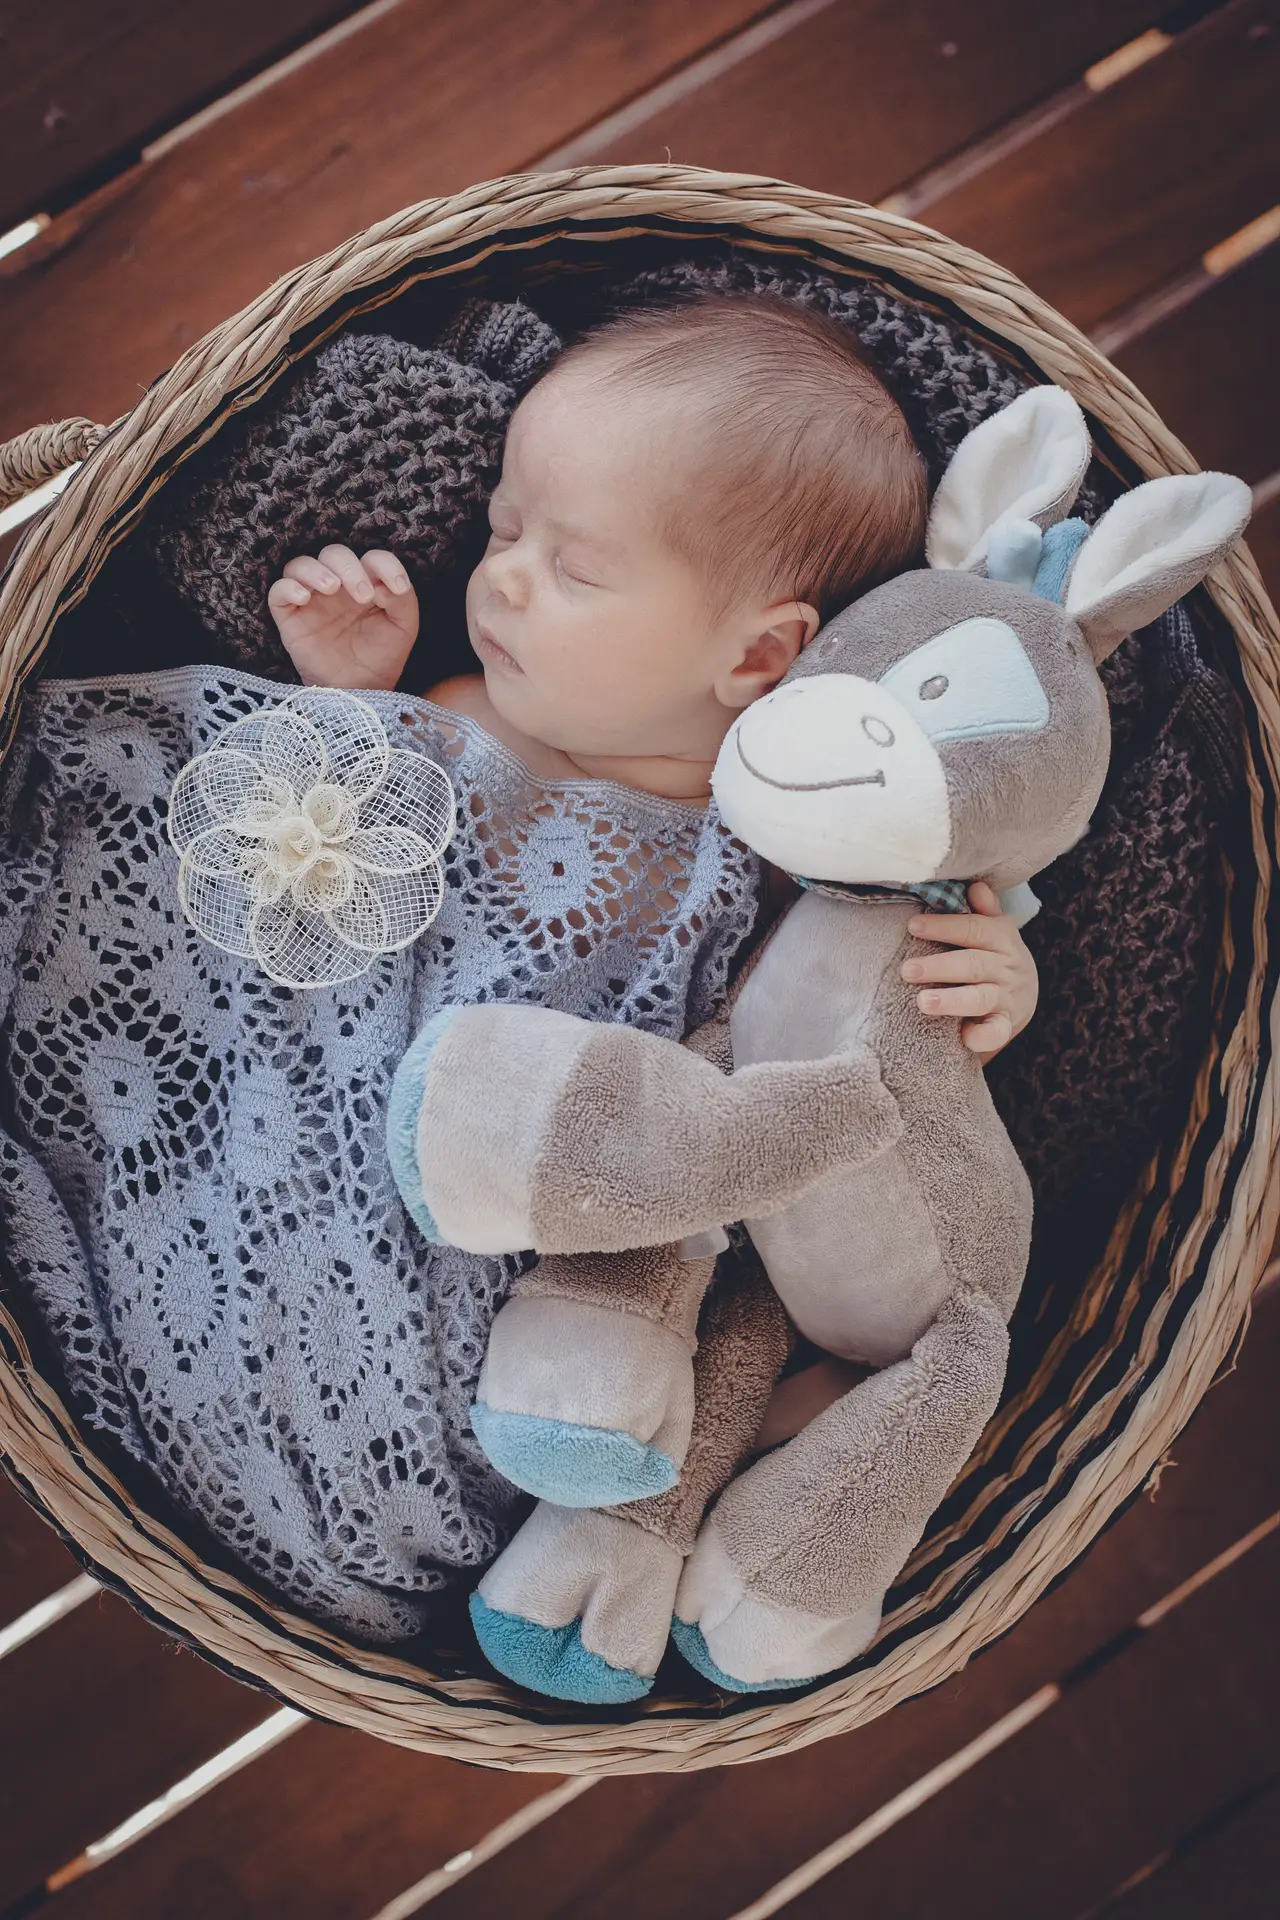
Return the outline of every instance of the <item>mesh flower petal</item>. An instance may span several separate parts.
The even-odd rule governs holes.
[[[214,749],[193,759],[180,771],[171,793],[168,823],[169,838],[180,853],[197,836],[217,824],[241,818],[247,822],[268,817],[279,807],[282,790],[249,754]]]
[[[211,879],[232,876],[243,878],[251,887],[264,864],[261,839],[248,836],[228,826],[216,825],[195,836],[184,850],[183,871]]]
[[[320,914],[300,913],[287,894],[280,901],[258,908],[250,928],[251,954],[271,980],[292,988],[315,988],[335,985],[355,978],[367,970],[376,956],[353,945]]]
[[[449,844],[456,822],[456,799],[448,776],[437,764],[422,754],[394,749],[390,755],[383,784],[360,806],[359,823],[361,827],[407,827],[422,836],[431,848],[431,857],[438,858]]]
[[[327,758],[326,778],[342,786],[352,800],[358,802],[375,791],[383,779],[391,751],[382,722],[372,707],[351,694],[334,689],[307,686],[289,694],[280,709],[308,720],[323,739]]]
[[[354,869],[354,887],[349,900],[329,910],[326,916],[332,926],[354,945],[373,953],[395,951],[408,945],[421,934],[436,916],[443,891],[439,867],[434,867],[406,873],[380,873]]]
[[[262,903],[251,881],[241,876],[211,876],[191,869],[184,861],[179,869],[178,884],[179,899],[186,917],[201,935],[214,945],[242,958],[253,958],[254,952],[251,935],[253,921]]]
[[[282,705],[245,716],[228,728],[215,745],[214,752],[231,751],[249,755],[266,775],[284,783],[295,798],[326,778],[329,760],[323,736],[307,716]]]
[[[414,871],[436,863],[436,850],[433,844],[412,828],[380,825],[357,829],[343,844],[343,850],[357,866],[368,871],[385,874],[400,874]]]

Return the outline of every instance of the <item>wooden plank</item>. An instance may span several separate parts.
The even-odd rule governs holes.
[[[1237,473],[1253,484],[1280,469],[1280,385],[1275,366],[1276,315],[1280,308],[1280,243],[1275,243],[1218,281],[1211,281],[1196,297],[1113,355],[1204,467]]]
[[[665,160],[782,176],[827,191],[875,201],[1045,94],[1077,78],[1086,66],[1154,23],[1164,10],[1158,0],[1090,0],[1069,7],[1037,8],[1010,0],[836,0],[828,7],[783,9],[795,22],[790,31],[731,64],[722,56],[692,74],[674,99],[665,89],[648,112],[643,98],[625,112],[625,126],[603,126],[574,140],[568,159],[625,163]]]
[[[1215,1808],[1272,1778],[1280,1762],[1280,1644],[1273,1627],[1280,1586],[1280,1537],[1274,1536],[1046,1714],[908,1819],[789,1905],[788,1920],[845,1920],[852,1901],[881,1920],[914,1920],[945,1902],[950,1920],[1075,1920]]]
[[[308,1725],[140,1844],[57,1896],[57,1920],[326,1920],[367,1920],[401,1891],[481,1837],[485,1831],[557,1784],[550,1776],[496,1774],[400,1749],[332,1726]]]
[[[951,192],[943,191],[917,211],[917,217],[1003,262],[1078,324],[1091,329],[1118,308],[1193,265],[1204,251],[1276,204],[1280,191],[1280,0],[1236,0],[1183,34],[1168,50],[1097,95],[1083,98],[1074,111]]]
[[[1106,1910],[1109,1920],[1254,1920],[1274,1904],[1280,1880],[1280,1788],[1279,1784],[1230,1802],[1178,1842],[1165,1856],[1146,1864],[1140,1881],[1127,1892],[1119,1890]]]
[[[1091,1654],[1280,1504],[1280,1436],[1274,1418],[1274,1384],[1280,1364],[1280,1298],[1261,1306],[1237,1371],[1212,1391],[1161,1478],[1158,1496],[1138,1502],[1095,1546],[1088,1558],[1001,1642],[944,1686],[856,1732],[784,1758],[680,1779],[606,1780],[593,1790],[587,1807],[567,1809],[442,1899],[437,1920],[519,1912],[522,1920],[643,1920],[670,1907],[678,1888],[681,1914],[727,1916],[911,1784],[1034,1692]],[[857,1911],[880,1915],[876,1902],[857,1898]],[[732,1836],[731,1843],[710,1844],[707,1836]],[[853,1878],[842,1885],[847,1905]]]
[[[65,204],[70,193],[87,179],[97,183],[105,168],[136,158],[144,142],[359,6],[361,0],[226,0],[213,8],[196,0],[116,0],[107,8],[97,0],[44,0],[42,5],[8,9],[0,33],[0,231],[32,214]]]
[[[0,1906],[17,1897],[223,1746],[271,1714],[271,1699],[238,1683],[163,1636],[122,1600],[103,1593],[0,1663],[0,1717],[6,1758],[0,1769]]]
[[[50,1528],[22,1498],[12,1483],[0,1472],[0,1628],[6,1627],[17,1617],[77,1576],[81,1569]]]
[[[757,0],[565,0],[555,6],[511,7],[507,0],[475,0],[462,12],[440,0],[405,0],[352,38],[210,124],[133,176],[62,251],[0,286],[0,327],[8,376],[0,400],[0,439],[36,421],[78,413],[109,421],[198,336],[256,296],[272,279],[410,202],[523,166],[758,11]]]

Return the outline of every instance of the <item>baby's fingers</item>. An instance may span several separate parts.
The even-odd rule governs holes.
[[[981,913],[955,914],[923,914],[913,916],[908,923],[908,931],[916,938],[946,946],[983,949],[989,952],[1008,952],[1016,931],[1008,917],[1000,914],[991,917]]]
[[[285,614],[307,605],[311,599],[311,590],[298,580],[290,578],[281,578],[272,584],[268,593],[268,607],[274,614]]]
[[[342,584],[338,575],[318,559],[310,556],[298,556],[287,562],[283,570],[283,579],[299,584],[310,592],[318,592],[328,595],[337,594]]]
[[[901,969],[901,977],[910,983],[949,984],[992,980],[992,976],[1002,977],[1009,971],[1005,956],[985,948],[959,948],[946,951],[918,955],[904,962]]]
[[[412,591],[410,579],[402,563],[389,552],[382,550],[374,550],[363,554],[363,566],[366,574],[375,585],[383,587],[394,596],[402,596]]]
[[[988,982],[968,986],[925,990],[917,996],[917,1004],[922,1012],[930,1017],[971,1018],[983,1019],[1003,1009],[1006,1004],[1006,998],[997,987]]]
[[[970,1022],[962,1028],[962,1038],[966,1047],[972,1051],[987,1056],[998,1052],[1006,1046],[1013,1037],[1013,1022],[1006,1013],[996,1013],[987,1018]]]
[[[351,549],[338,545],[330,545],[321,550],[320,561],[338,577],[341,583],[353,600],[362,605],[370,603],[374,597],[374,588],[360,560]]]

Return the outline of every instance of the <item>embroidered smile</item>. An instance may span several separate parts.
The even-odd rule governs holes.
[[[798,792],[815,792],[860,785],[877,785],[882,787],[886,784],[883,771],[878,769],[872,773],[860,776],[851,776],[824,781],[807,783],[778,780],[767,775],[754,766],[743,749],[740,734],[735,739],[739,758],[746,769],[754,778],[777,789]]]

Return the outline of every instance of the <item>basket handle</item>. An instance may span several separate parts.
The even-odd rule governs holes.
[[[0,508],[10,505],[91,453],[108,429],[85,418],[77,417],[38,425],[0,445]]]

